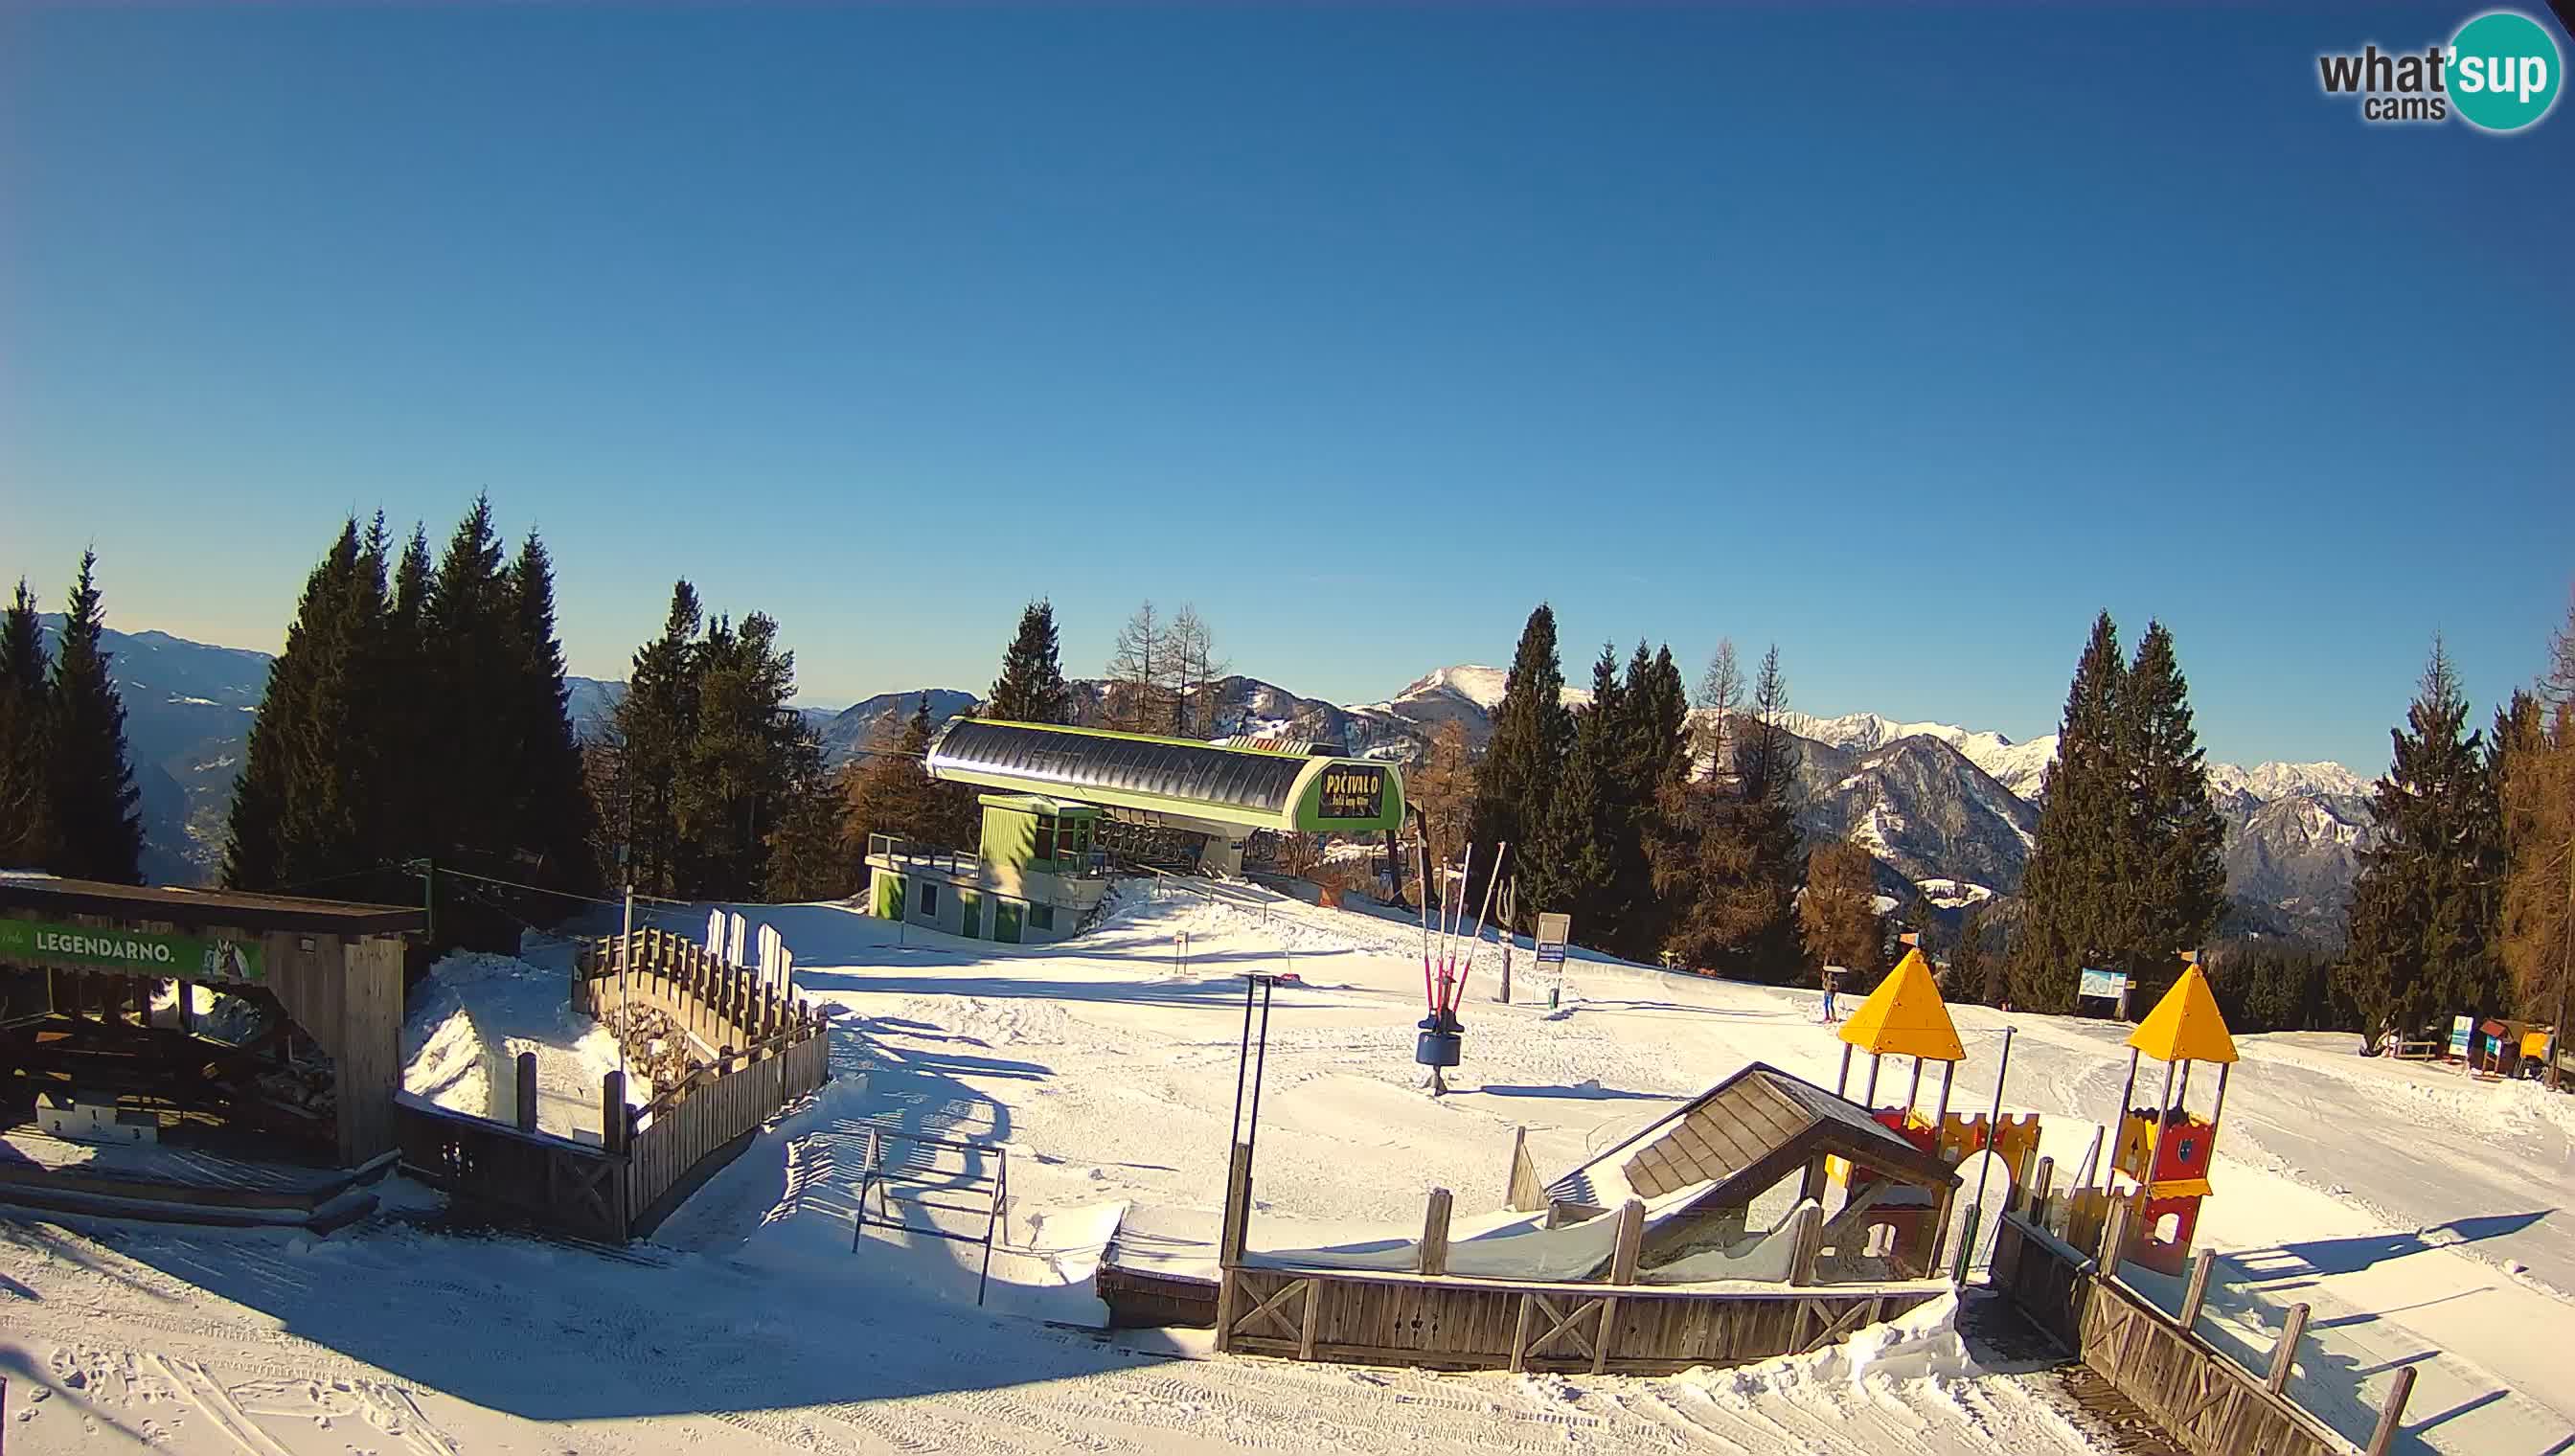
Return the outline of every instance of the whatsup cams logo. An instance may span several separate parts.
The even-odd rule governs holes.
[[[2436,123],[2455,118],[2491,133],[2519,131],[2534,125],[2550,112],[2562,88],[2563,64],[2557,40],[2544,24],[2521,12],[2497,10],[2478,15],[2461,26],[2446,44],[2433,43],[2415,52],[2385,52],[2372,43],[2356,53],[2328,53],[2317,56],[2321,90],[2329,97],[2357,97],[2363,120],[2373,123]]]

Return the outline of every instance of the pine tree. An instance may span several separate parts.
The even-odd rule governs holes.
[[[514,819],[509,832],[513,847],[536,854],[535,871],[549,887],[587,895],[600,889],[589,847],[595,827],[585,783],[581,748],[569,716],[565,664],[557,631],[551,559],[538,535],[531,531],[508,573],[511,712],[518,718],[511,736],[519,743],[511,791]]]
[[[1875,905],[1875,861],[1866,849],[1842,840],[1817,846],[1807,859],[1805,886],[1799,899],[1798,920],[1809,971],[1836,964],[1853,973],[1852,988],[1873,986],[1877,976],[1887,968],[1883,953],[1885,927]]]
[[[0,618],[0,868],[37,867],[52,861],[57,849],[51,806],[50,758],[47,736],[51,717],[48,655],[35,599],[22,577],[5,618]]]
[[[2117,747],[2128,795],[2121,882],[2126,914],[2114,962],[2131,976],[2131,1004],[2140,1014],[2154,1005],[2179,973],[2181,951],[2201,948],[2213,935],[2226,908],[2223,824],[2209,797],[2204,754],[2197,742],[2191,710],[2169,632],[2151,621],[2119,686]]]
[[[627,691],[612,717],[619,750],[619,775],[625,800],[621,816],[629,848],[629,878],[641,891],[658,895],[676,895],[697,879],[678,825],[682,770],[698,723],[699,637],[703,624],[701,601],[688,580],[676,582],[661,637],[639,649],[632,660]]]
[[[2502,824],[2480,733],[2466,728],[2467,707],[2444,649],[2437,639],[2404,728],[2392,731],[2392,765],[2372,794],[2379,839],[2364,854],[2352,894],[2348,944],[2339,984],[2361,1015],[2364,1035],[2418,1031],[2454,1014],[2491,1015],[2504,1009],[2509,997],[2495,944],[2501,911]]]
[[[102,643],[104,618],[95,576],[96,553],[85,552],[68,604],[49,694],[50,799],[55,817],[57,848],[48,868],[68,877],[139,885],[142,836],[135,786],[123,730],[124,711]]]
[[[1057,625],[1050,601],[1042,599],[1025,607],[1015,638],[1005,653],[1002,672],[995,682],[983,717],[1006,722],[1061,725],[1071,721],[1071,698],[1061,671]]]
[[[777,648],[777,623],[755,612],[736,631],[724,617],[711,622],[698,649],[696,728],[682,760],[677,799],[679,831],[699,878],[683,892],[703,897],[742,898],[757,892],[766,861],[765,838],[779,818],[791,772],[792,751],[804,726],[788,706],[794,691],[793,655]]]
[[[768,858],[763,883],[764,898],[777,903],[845,898],[856,888],[859,860],[843,836],[844,811],[840,785],[825,767],[821,739],[809,729],[800,732],[790,744],[777,821],[767,841]]]
[[[1574,739],[1573,722],[1562,701],[1563,680],[1552,608],[1541,602],[1525,622],[1493,721],[1493,731],[1480,764],[1467,831],[1472,842],[1489,847],[1507,841],[1519,846],[1510,851],[1523,874],[1519,929],[1526,930],[1536,913],[1565,907],[1543,903],[1533,887],[1554,871],[1536,863],[1530,841],[1547,817],[1557,776],[1565,764]],[[1470,895],[1481,899],[1483,873],[1479,871],[1467,887]],[[1479,863],[1490,865],[1490,852],[1478,856]]]
[[[2096,619],[2069,690],[2056,758],[2044,772],[2039,821],[2022,881],[2022,922],[2010,950],[2009,996],[2015,1006],[2051,1012],[2072,1009],[2081,966],[2106,966],[2127,940],[2124,842],[2130,805],[2119,753],[2119,709],[2125,672],[2114,624],[2105,610]]]
[[[1618,899],[1619,840],[1622,829],[1618,775],[1629,749],[1627,702],[1612,649],[1605,644],[1594,666],[1591,702],[1573,715],[1574,740],[1563,766],[1553,781],[1544,812],[1525,843],[1524,884],[1550,910],[1571,914],[1579,942],[1608,949],[1616,944],[1626,908]],[[1470,902],[1480,902],[1480,891],[1469,895]]]
[[[488,874],[514,868],[511,838],[520,729],[524,727],[514,602],[487,495],[479,495],[450,538],[424,609],[434,699],[428,779],[433,788],[426,807],[440,853],[459,855]]]
[[[1953,999],[1971,999],[1986,1005],[1999,1005],[2006,996],[2005,959],[1995,945],[1991,920],[1993,900],[1979,900],[1968,908],[1962,919],[1952,953],[1946,993]]]

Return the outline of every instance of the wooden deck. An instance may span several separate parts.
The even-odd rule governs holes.
[[[65,1141],[28,1127],[0,1131],[0,1203],[46,1211],[225,1225],[274,1224],[334,1228],[373,1209],[373,1196],[347,1197],[389,1168],[390,1155],[359,1169],[329,1169],[233,1156],[211,1149],[181,1145],[97,1145]]]

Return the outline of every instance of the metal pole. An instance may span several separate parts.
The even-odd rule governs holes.
[[[631,1014],[628,1003],[628,967],[631,962],[633,941],[634,889],[630,878],[624,888],[623,917],[619,966],[620,1010],[620,1025],[618,1039],[620,1057],[619,1068],[622,1074],[627,1070],[626,1042],[631,1032]]]
[[[1950,1104],[1952,1086],[1957,1065],[1957,1060],[1944,1061],[1944,1073],[1937,1113],[1934,1120],[1935,1126],[1944,1124]]]
[[[1867,1082],[1861,1101],[1864,1106],[1873,1106],[1879,1071],[1882,1064],[1882,1055],[1873,1052]]]
[[[1980,1165],[1978,1188],[1974,1208],[1979,1213],[1992,1166],[1999,1154],[1994,1153],[1994,1133],[1997,1127],[2008,1068],[2009,1057],[2015,1029],[2007,1026],[1997,1071],[1993,1100],[1986,1128],[1986,1158]],[[1963,1250],[1959,1269],[1962,1282],[1969,1250]],[[1969,1224],[1971,1241],[1973,1225]]]
[[[1844,1042],[1837,1075],[1835,1091],[1837,1096],[1846,1095],[1846,1084],[1854,1049],[1853,1043]]]
[[[1906,1109],[1909,1115],[1917,1103],[1923,1077],[1924,1067],[1923,1058],[1917,1053],[1908,1090]]]

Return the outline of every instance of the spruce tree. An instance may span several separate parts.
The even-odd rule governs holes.
[[[2378,840],[2363,853],[2351,900],[2348,947],[2338,984],[2361,1015],[2364,1036],[2423,1031],[2459,1014],[2483,1017],[2506,1009],[2508,993],[2495,942],[2500,920],[2503,848],[2501,819],[2480,733],[2466,728],[2468,709],[2445,651],[2437,640],[2403,728],[2393,729],[2391,766],[2372,792]]]
[[[518,870],[511,842],[520,729],[524,723],[514,602],[487,495],[479,495],[450,538],[424,608],[432,697],[428,813],[439,852],[457,854],[485,875]]]
[[[46,739],[51,716],[48,654],[35,599],[23,577],[0,625],[0,868],[38,867],[53,859],[56,847],[51,806],[50,757]]]
[[[2119,712],[2124,674],[2115,625],[2106,611],[2098,615],[2075,672],[2060,727],[2057,755],[2044,772],[2039,821],[2022,881],[2023,919],[2010,951],[2009,994],[2014,1005],[2048,1012],[2072,1009],[2081,966],[2105,966],[2127,941],[2125,874],[2131,868],[2122,849],[2131,810],[2119,752]]]
[[[0,867],[33,867],[49,857],[51,830],[46,824],[50,788],[45,733],[49,713],[49,657],[35,598],[22,577],[5,617],[0,617]]]
[[[696,730],[702,606],[692,585],[683,579],[675,583],[662,634],[634,654],[626,693],[614,711],[629,857],[629,879],[647,894],[676,895],[696,879],[678,825],[682,767]]]
[[[537,855],[537,871],[549,886],[582,894],[599,890],[589,846],[593,835],[592,806],[584,785],[581,747],[569,716],[565,666],[557,631],[551,559],[537,533],[530,532],[508,574],[513,657],[512,710],[519,720],[512,734],[519,743],[512,797],[517,818],[510,835],[514,846]]]
[[[1573,722],[1562,701],[1563,680],[1553,613],[1542,602],[1526,619],[1493,721],[1493,731],[1478,771],[1474,804],[1468,820],[1468,838],[1481,847],[1478,863],[1489,866],[1492,848],[1504,840],[1525,847],[1548,813],[1550,797],[1573,742]],[[1541,903],[1537,893],[1520,896],[1521,929],[1526,929],[1536,913],[1563,907]],[[1532,862],[1524,847],[1509,851],[1526,872],[1524,889],[1550,872]],[[1479,869],[1467,891],[1480,900],[1483,873]]]
[[[1006,651],[1001,674],[994,683],[982,716],[999,721],[1038,724],[1067,724],[1071,717],[1071,699],[1060,666],[1058,631],[1051,603],[1043,598],[1025,607],[1015,638]]]
[[[1578,943],[1614,949],[1626,915],[1618,896],[1619,838],[1623,826],[1618,801],[1618,773],[1627,749],[1627,706],[1612,650],[1604,645],[1594,669],[1592,702],[1574,714],[1574,740],[1560,772],[1554,778],[1543,815],[1528,835],[1523,883],[1532,896],[1549,910],[1570,914]]]
[[[794,691],[793,655],[778,648],[776,622],[755,612],[736,629],[722,616],[710,623],[697,651],[695,729],[680,763],[677,825],[698,877],[683,893],[715,898],[740,898],[756,893],[766,863],[765,839],[783,809],[793,746],[804,726],[788,706]]]
[[[76,581],[71,590],[49,695],[50,799],[55,817],[57,847],[48,867],[68,877],[141,884],[142,829],[136,807],[138,799],[123,730],[124,711],[102,643],[104,616],[95,577],[96,553],[85,551]]]
[[[774,903],[845,898],[856,888],[860,861],[843,836],[844,807],[839,783],[824,765],[821,741],[809,728],[799,732],[789,745],[777,821],[768,837],[763,896]]]
[[[391,756],[381,751],[381,680],[374,671],[381,624],[382,563],[349,518],[309,576],[283,652],[270,666],[268,685],[250,733],[230,813],[225,882],[235,888],[280,889],[329,877],[340,892],[349,893],[346,875],[366,869],[383,848],[379,791],[373,770]]]
[[[2223,824],[2209,797],[2204,754],[2198,744],[2186,688],[2167,629],[2151,621],[2119,683],[2117,750],[2129,797],[2119,879],[2127,912],[2114,962],[2132,977],[2131,1005],[2140,1014],[2153,1006],[2179,974],[2181,951],[2201,949],[2214,934],[2226,907]]]

